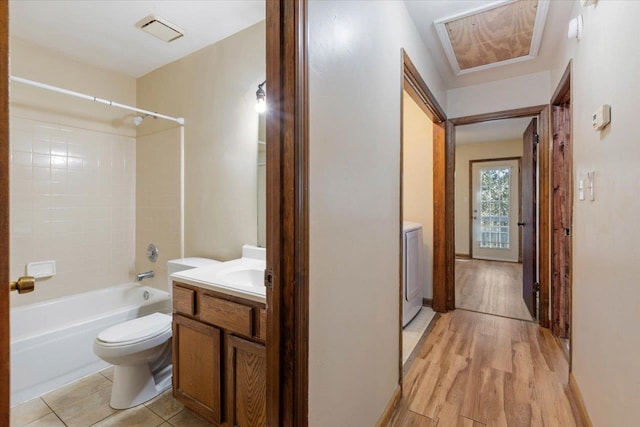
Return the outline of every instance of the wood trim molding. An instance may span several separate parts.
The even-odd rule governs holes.
[[[572,60],[570,60],[565,70],[551,99],[551,105],[565,104],[570,102],[571,96],[571,80]]]
[[[0,136],[0,209],[3,213],[0,217],[0,379],[0,425],[6,426],[10,424],[10,364],[9,333],[9,295],[8,284],[10,279],[9,262],[9,146],[9,78],[8,1],[0,1]]]
[[[387,427],[389,424],[396,408],[402,396],[401,386],[397,386],[389,402],[385,408],[381,416],[376,424],[376,427]]]
[[[536,106],[528,107],[481,114],[461,117],[450,119],[455,126],[478,123],[489,121],[504,119],[527,117],[537,115],[543,110],[546,105],[540,105]]]
[[[422,77],[404,49],[402,49],[402,54],[404,69],[404,78],[413,89],[413,92],[420,97],[420,101],[416,100],[419,105],[424,104],[427,108],[425,111],[431,120],[435,123],[441,123],[447,120],[446,114]]]
[[[466,254],[456,253],[455,256],[456,259],[471,259],[471,255],[470,254]]]
[[[572,371],[569,376],[569,386],[574,398],[575,404],[576,404],[579,415],[582,420],[582,424],[586,427],[593,427],[593,423],[592,423],[587,410],[582,394],[577,383]]]
[[[423,306],[432,307],[433,301],[433,299],[431,298],[423,298],[423,302],[422,304]]]
[[[271,286],[267,286],[267,424],[277,426],[308,426],[308,267],[309,263],[308,242],[308,112],[306,19],[307,0],[274,0],[266,3],[267,93],[270,106],[266,121],[267,135],[267,270],[271,275]]]
[[[551,179],[550,161],[552,153],[552,149],[550,127],[550,107],[546,106],[540,114],[539,126],[540,144],[538,151],[540,172],[539,181],[539,226],[540,230],[539,237],[539,281],[540,285],[539,304],[539,314],[538,319],[541,327],[550,328],[550,315],[549,311],[550,291],[550,277],[551,273],[550,266],[552,225],[550,217],[551,213],[551,189],[550,185]]]

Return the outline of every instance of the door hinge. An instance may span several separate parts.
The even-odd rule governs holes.
[[[539,144],[539,134],[535,133],[533,137],[533,140],[535,144]]]
[[[535,292],[539,292],[540,290],[540,284],[539,282],[535,282],[533,286],[534,293]]]
[[[272,289],[273,281],[273,273],[271,269],[265,269],[264,278],[264,283],[266,288],[271,289]]]

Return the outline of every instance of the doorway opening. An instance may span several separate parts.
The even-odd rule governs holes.
[[[542,313],[537,310],[544,305],[538,303],[542,297],[538,259],[546,254],[539,241],[543,224],[540,214],[543,208],[539,195],[545,185],[539,153],[548,147],[548,106],[538,106],[529,108],[452,119],[448,143],[455,151],[455,262],[455,273],[453,292],[449,291],[447,298],[453,293],[454,307],[531,321],[541,318]]]
[[[402,384],[403,367],[409,364],[413,351],[418,347],[435,315],[433,308],[433,282],[436,268],[433,242],[438,224],[436,206],[438,195],[434,186],[436,171],[433,164],[444,147],[444,123],[446,119],[444,112],[431,93],[407,54],[402,51],[402,65],[404,72],[402,84],[401,101],[400,181],[399,226],[400,265],[399,272],[400,327],[399,341],[400,362],[399,371],[399,383]]]

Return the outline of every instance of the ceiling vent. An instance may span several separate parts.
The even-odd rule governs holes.
[[[166,42],[171,42],[184,36],[184,31],[177,26],[160,17],[153,15],[151,15],[144,18],[137,23],[136,26],[146,32]]]
[[[444,48],[445,52],[455,74],[459,75],[531,59],[537,57],[550,0],[502,0],[467,12],[435,21],[435,26]]]

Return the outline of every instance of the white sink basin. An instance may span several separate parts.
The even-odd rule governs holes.
[[[253,267],[249,267],[220,272],[218,278],[222,281],[232,285],[246,287],[264,287],[264,269],[261,269]]]

